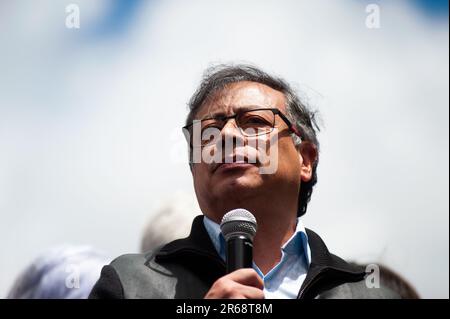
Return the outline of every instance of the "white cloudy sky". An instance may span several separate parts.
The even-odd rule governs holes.
[[[61,243],[90,244],[113,256],[138,250],[143,227],[156,208],[176,194],[192,194],[191,178],[184,156],[180,129],[186,114],[186,103],[199,80],[203,69],[213,62],[242,61],[252,62],[293,82],[311,105],[320,110],[324,127],[319,136],[322,146],[319,180],[305,221],[306,225],[320,233],[332,251],[341,256],[362,262],[381,262],[397,270],[415,285],[422,297],[449,297],[449,199],[448,166],[449,156],[449,73],[448,19],[438,20],[424,14],[405,1],[381,2],[381,29],[368,29],[365,25],[367,2],[351,1],[152,1],[141,3],[129,21],[109,32],[107,18],[111,1],[40,1],[0,1],[0,239],[0,297],[4,296],[20,270],[43,250]],[[81,13],[81,29],[65,29],[65,5],[78,2]]]

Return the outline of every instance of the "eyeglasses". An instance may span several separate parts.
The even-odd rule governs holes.
[[[195,120],[190,124],[183,127],[183,132],[191,147],[193,146],[193,129],[195,125],[199,125],[201,141],[200,146],[205,146],[211,144],[214,140],[213,135],[214,132],[221,131],[226,124],[231,119],[235,119],[235,123],[241,134],[248,137],[252,137],[271,133],[275,126],[275,116],[279,115],[281,119],[285,122],[290,131],[301,137],[300,132],[278,108],[260,108],[256,109],[244,110],[233,115],[227,116],[220,115],[199,120]]]

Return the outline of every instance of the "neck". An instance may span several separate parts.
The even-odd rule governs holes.
[[[267,196],[263,198],[259,197],[251,198],[239,198],[234,201],[219,202],[217,207],[209,207],[203,210],[209,212],[207,216],[220,225],[220,223],[224,214],[237,207],[245,208],[255,216],[258,223],[258,229],[255,237],[253,241],[253,259],[256,264],[263,274],[267,273],[279,263],[281,259],[281,248],[294,234],[297,223],[297,196],[278,198],[271,196],[269,202]]]
[[[297,222],[297,202],[293,200],[290,206],[286,200],[284,203],[279,203],[264,207],[260,205],[252,205],[251,202],[246,202],[245,205],[237,205],[234,207],[241,207],[246,209],[253,213],[257,220],[258,226],[257,233],[253,242],[253,260],[264,275],[277,265],[281,259],[281,247],[291,238],[295,231]],[[210,216],[214,221],[219,224],[224,213],[220,213],[215,216]],[[232,209],[227,208],[222,211],[226,212]]]
[[[286,219],[277,221],[277,223],[271,222],[265,222],[265,220],[258,224],[258,230],[253,243],[253,257],[254,261],[263,274],[267,273],[279,263],[281,259],[281,247],[291,238],[295,231],[297,219],[295,218]]]

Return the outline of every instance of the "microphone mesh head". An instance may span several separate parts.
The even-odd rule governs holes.
[[[248,210],[239,208],[232,210],[224,215],[221,222],[220,226],[222,233],[226,240],[227,240],[233,236],[240,235],[246,236],[248,238],[252,241],[256,233],[257,227],[257,222],[255,217]]]

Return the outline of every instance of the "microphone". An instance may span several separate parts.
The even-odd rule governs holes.
[[[256,233],[257,227],[257,222],[253,214],[245,209],[240,208],[232,210],[224,215],[220,225],[221,231],[226,241],[227,245],[226,259],[227,273],[230,273],[238,269],[245,268],[252,268],[253,256],[253,239]]]

